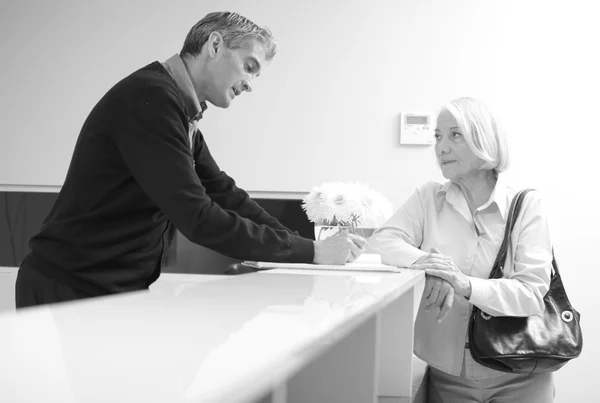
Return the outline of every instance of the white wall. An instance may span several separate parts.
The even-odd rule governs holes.
[[[2,57],[0,81],[0,185],[61,185],[78,131],[90,109],[112,84],[134,70],[154,60],[164,60],[179,50],[189,28],[210,10],[235,10],[270,27],[280,42],[280,53],[254,85],[254,91],[237,99],[229,110],[208,109],[202,129],[217,160],[247,190],[290,191],[304,192],[324,180],[351,180],[368,182],[399,206],[419,184],[431,179],[441,179],[430,147],[400,147],[398,139],[398,113],[436,111],[446,100],[464,95],[486,98],[495,108],[512,137],[513,165],[507,176],[518,186],[532,186],[543,190],[551,219],[557,255],[572,302],[582,312],[585,341],[584,355],[556,374],[557,402],[588,401],[583,395],[595,381],[595,364],[600,358],[600,330],[594,309],[600,276],[595,251],[599,243],[599,193],[595,188],[600,134],[596,120],[598,105],[598,14],[593,1],[365,0],[292,0],[238,1],[214,0],[79,1],[9,0],[0,4],[0,53]]]
[[[17,274],[17,268],[11,267],[0,267],[0,316],[3,312],[10,311],[15,311],[15,285]]]

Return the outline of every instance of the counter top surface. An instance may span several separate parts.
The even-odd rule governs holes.
[[[377,311],[397,298],[424,278],[423,272],[408,270],[397,273],[373,273],[349,272],[296,274],[279,270],[235,276],[213,276],[210,282],[193,275],[172,276],[148,292],[140,292],[21,310],[16,313],[0,313],[0,401],[23,402],[39,401],[82,402],[118,401],[171,402],[240,402],[259,397],[272,387],[302,367],[333,341],[345,335]]]

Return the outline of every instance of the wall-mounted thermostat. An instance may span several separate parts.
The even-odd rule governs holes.
[[[430,145],[434,143],[433,131],[431,119],[431,115],[427,114],[411,114],[407,113],[405,114],[401,114],[400,143],[405,144]]]

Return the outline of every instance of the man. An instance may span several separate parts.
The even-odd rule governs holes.
[[[16,304],[20,307],[98,296],[148,288],[158,277],[166,259],[166,253],[177,229],[193,242],[238,259],[287,262],[344,263],[360,255],[365,246],[365,239],[352,235],[343,235],[316,242],[298,236],[265,212],[217,166],[198,127],[207,102],[226,109],[235,97],[252,89],[252,81],[258,77],[276,53],[276,45],[270,31],[235,13],[210,13],[193,27],[186,38],[182,51],[163,63],[155,62],[131,74],[109,90],[93,109],[82,127],[64,184],[56,202],[40,231],[30,242],[31,253],[22,262],[16,284]]]

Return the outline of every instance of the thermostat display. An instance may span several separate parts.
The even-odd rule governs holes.
[[[407,116],[406,117],[406,124],[415,125],[425,125],[429,124],[429,121],[428,116],[415,116],[409,115]]]
[[[427,114],[405,114],[401,114],[401,123],[400,144],[411,144],[430,145],[434,143],[433,135],[433,131],[431,127],[431,115]]]

